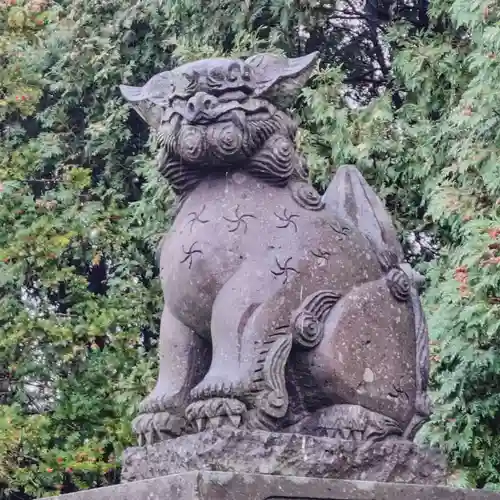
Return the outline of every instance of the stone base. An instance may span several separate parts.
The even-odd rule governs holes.
[[[188,435],[146,447],[129,448],[123,456],[122,483],[193,471],[211,471],[355,480],[423,484],[441,484],[446,480],[447,472],[444,458],[431,450],[423,449],[411,442],[395,438],[372,444],[366,442],[305,435],[242,430],[224,427],[196,434]]]
[[[192,472],[110,487],[96,489],[62,496],[62,498],[69,500],[280,500],[460,500],[500,500],[500,494],[469,490],[459,490],[436,486],[426,486],[354,481],[344,481],[308,478],[245,474],[202,472]]]

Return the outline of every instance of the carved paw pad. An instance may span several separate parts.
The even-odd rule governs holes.
[[[330,409],[330,411],[326,410],[319,420],[319,427],[324,430],[328,437],[333,438],[356,441],[373,442],[381,440],[390,435],[401,436],[402,430],[396,421],[388,417],[371,411],[356,405],[338,405]]]

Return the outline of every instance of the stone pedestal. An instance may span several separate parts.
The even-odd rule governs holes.
[[[63,496],[67,500],[282,500],[495,500],[500,500],[500,494],[470,490],[459,490],[436,486],[407,485],[403,484],[334,480],[266,475],[211,472],[193,472],[168,476],[111,487],[97,489]]]
[[[123,457],[122,482],[138,481],[163,476],[201,470],[210,471],[356,480],[421,484],[439,484],[444,482],[447,474],[445,461],[442,456],[402,438],[390,438],[374,443],[349,439],[310,436],[301,434],[243,430],[229,427],[222,427],[217,429],[189,435],[147,446],[127,449]]]

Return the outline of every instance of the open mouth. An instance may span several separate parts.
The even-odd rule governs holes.
[[[247,120],[256,120],[269,119],[273,113],[268,104],[264,101],[253,99],[243,101],[243,102],[232,99],[229,100],[230,95],[226,95],[228,101],[221,101],[219,97],[219,105],[211,109],[202,111],[197,115],[195,119],[186,120],[193,124],[201,124],[205,125],[216,122],[233,121],[237,121],[243,123]]]
[[[185,124],[207,126],[211,124],[223,122],[232,122],[244,131],[247,121],[257,121],[270,120],[277,110],[270,103],[264,100],[256,98],[250,98],[242,92],[238,91],[236,92],[226,92],[217,98],[217,102],[213,107],[206,109],[199,109],[194,113],[187,109],[186,101],[177,100],[172,107],[168,108],[164,111],[163,122],[170,122],[175,128]]]
[[[266,109],[252,112],[248,112],[240,108],[234,108],[230,110],[222,112],[216,115],[212,113],[208,115],[204,113],[200,114],[194,121],[185,120],[185,122],[194,125],[208,125],[213,123],[232,122],[244,131],[245,123],[249,120],[265,120],[270,118],[271,116],[270,112]]]
[[[240,103],[248,99],[249,95],[246,93],[240,90],[236,90],[232,91],[227,91],[218,95],[214,91],[214,95],[218,96],[218,101],[221,103],[225,103],[233,101],[240,102]]]

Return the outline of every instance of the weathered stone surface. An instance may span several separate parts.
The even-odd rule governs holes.
[[[442,458],[431,451],[419,449],[414,443],[400,439],[389,439],[366,446],[366,443],[349,440],[261,431],[247,431],[223,427],[218,429],[181,437],[174,440],[147,446],[128,449],[123,458],[122,482],[134,481],[198,470],[295,476],[372,481],[405,482],[424,484],[438,484],[444,482],[446,475],[446,468]]]
[[[353,481],[344,481],[294,477],[246,474],[203,472],[194,472],[185,474],[164,477],[66,495],[61,498],[65,500],[404,500],[500,500],[500,494],[496,493],[470,490],[460,490],[442,487]]]
[[[156,133],[159,146],[158,167],[179,198],[175,219],[160,248],[160,268],[165,304],[161,323],[159,377],[153,392],[142,402],[133,426],[141,445],[126,452],[122,479],[130,481],[201,469],[205,470],[437,484],[447,475],[441,459],[410,442],[431,411],[427,394],[429,354],[427,328],[418,293],[422,278],[407,264],[389,213],[355,166],[340,167],[323,197],[308,181],[306,160],[295,147],[297,126],[287,109],[311,75],[317,60],[317,53],[293,59],[278,55],[258,54],[245,60],[212,59],[193,62],[152,77],[143,87],[121,86],[122,94]]]
[[[340,167],[323,198],[308,181],[306,161],[294,145],[297,127],[287,109],[314,69],[317,53],[293,59],[278,55],[258,54],[245,60],[215,59],[193,62],[152,77],[143,87],[121,86],[122,94],[157,134],[159,146],[158,167],[180,198],[175,219],[162,244],[160,262],[165,301],[160,334],[160,366],[157,386],[142,404],[133,426],[142,445],[229,425],[250,430],[285,431],[290,428],[317,437],[338,433],[369,443],[392,435],[411,439],[430,413],[427,395],[428,365],[428,335],[418,293],[419,277],[403,259],[403,252],[389,214],[356,167]]]

